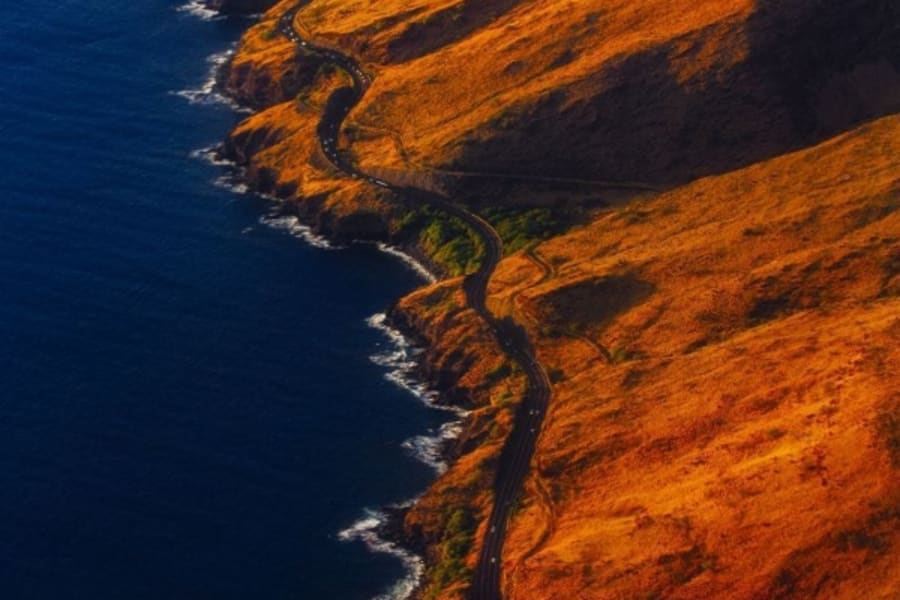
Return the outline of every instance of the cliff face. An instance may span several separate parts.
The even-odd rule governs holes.
[[[294,26],[310,38],[359,57],[373,84],[344,127],[340,150],[370,172],[408,182],[444,174],[501,230],[511,251],[491,280],[489,307],[527,327],[555,387],[519,510],[514,514],[502,561],[507,598],[604,598],[894,598],[900,586],[900,413],[899,346],[900,279],[900,4],[885,0],[846,1],[588,0],[581,2],[430,0],[315,0],[299,12]],[[224,146],[257,189],[280,196],[322,231],[342,238],[396,239],[426,254],[447,273],[459,273],[478,258],[460,225],[336,171],[319,150],[314,134],[328,96],[351,81],[277,35],[276,21],[294,2],[277,3],[247,35],[224,80],[234,95],[261,109],[233,132]],[[404,518],[405,537],[430,558],[424,598],[456,598],[464,591],[490,507],[493,467],[525,384],[464,300],[457,278],[405,297],[393,311],[393,319],[429,347],[423,372],[452,401],[472,410],[451,468]],[[624,196],[590,186],[460,175],[459,171],[657,183],[668,192]],[[523,204],[539,210],[508,213]]]
[[[392,238],[398,208],[389,192],[373,188],[339,173],[322,153],[316,137],[316,128],[328,97],[336,90],[349,84],[346,74],[322,65],[277,34],[277,19],[291,3],[268,11],[245,35],[238,52],[220,78],[227,91],[238,100],[260,110],[233,130],[223,144],[222,153],[245,169],[245,177],[253,189],[286,200],[305,200],[292,203],[287,207],[312,225],[318,232],[340,240]]]

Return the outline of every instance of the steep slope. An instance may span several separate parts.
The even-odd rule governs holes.
[[[344,142],[363,167],[420,172],[435,168],[471,172],[525,173],[607,180],[641,181],[667,185],[725,171],[817,141],[869,118],[887,114],[900,108],[900,7],[890,0],[855,0],[839,3],[816,0],[789,3],[743,0],[737,2],[652,0],[633,2],[598,0],[558,4],[527,0],[487,3],[423,0],[399,4],[366,0],[315,0],[297,14],[297,28],[319,43],[340,48],[362,59],[375,80],[370,91],[349,119]],[[230,87],[255,106],[286,99],[309,80],[310,72],[297,64],[295,53],[275,32],[271,17],[249,33],[229,77]],[[292,7],[293,1],[279,2],[269,17]],[[474,177],[461,182],[475,185],[482,181]]]

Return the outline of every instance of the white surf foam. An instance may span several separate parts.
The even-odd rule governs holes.
[[[189,0],[189,1],[175,9],[179,12],[185,12],[206,21],[210,21],[224,17],[214,10],[210,8],[201,0]]]
[[[423,352],[414,346],[401,332],[389,325],[386,314],[379,313],[366,320],[369,326],[382,332],[388,340],[387,348],[371,356],[371,360],[387,370],[385,377],[414,395],[430,407],[455,413],[459,419],[441,425],[438,429],[406,440],[402,445],[417,459],[434,469],[439,474],[445,472],[448,466],[442,455],[448,441],[458,438],[462,431],[462,418],[468,413],[464,410],[437,404],[438,394],[414,377],[417,364],[415,358]],[[422,558],[381,537],[380,532],[388,517],[383,512],[366,509],[362,518],[338,534],[338,538],[344,541],[362,541],[371,552],[391,555],[399,558],[406,568],[406,575],[394,584],[384,593],[377,596],[372,600],[408,600],[419,586],[424,575],[425,565]],[[417,499],[413,499],[395,507],[400,508],[411,506]]]
[[[459,420],[443,424],[437,431],[432,430],[427,434],[416,436],[403,442],[402,446],[414,457],[434,469],[439,476],[447,471],[448,465],[444,458],[444,454],[447,443],[458,438],[462,431],[462,424]]]
[[[273,196],[255,192],[251,192],[255,195],[272,203],[273,208],[270,213],[259,218],[259,223],[272,228],[286,231],[292,235],[317,248],[324,249],[338,249],[342,247],[328,241],[325,237],[315,234],[311,228],[303,224],[296,216],[285,215],[281,209],[284,202]],[[194,150],[190,155],[193,159],[201,160],[215,166],[224,167],[227,172],[213,180],[213,185],[227,190],[237,195],[251,194],[250,188],[244,178],[245,170],[226,158],[221,157],[216,146],[210,146]],[[248,227],[245,232],[252,229]]]
[[[260,218],[259,222],[271,228],[283,230],[317,248],[326,249],[334,249],[338,248],[325,238],[314,233],[312,229],[302,223],[296,216],[279,214],[270,214]]]
[[[214,166],[221,166],[236,167],[236,164],[231,160],[223,157],[219,154],[219,150],[217,146],[209,146],[192,151],[190,157],[195,159],[202,160]]]
[[[460,419],[443,424],[440,428],[404,441],[402,445],[416,458],[425,464],[435,469],[438,474],[445,472],[448,466],[443,457],[444,449],[449,441],[458,438],[462,430],[461,419],[467,415],[467,411],[438,403],[439,397],[438,393],[416,378],[417,360],[422,350],[413,346],[407,338],[398,330],[390,326],[385,313],[379,313],[366,320],[369,326],[382,332],[387,338],[389,342],[386,348],[370,357],[373,362],[386,369],[385,378],[414,395],[429,407],[454,413]]]
[[[465,416],[468,412],[457,407],[448,406],[437,403],[438,393],[429,389],[427,385],[416,379],[417,357],[422,353],[422,349],[416,347],[397,329],[391,326],[385,313],[378,313],[370,317],[366,321],[369,326],[382,332],[390,341],[390,345],[385,351],[374,354],[370,357],[372,361],[391,370],[384,376],[413,394],[431,407]]]
[[[241,181],[238,177],[230,175],[224,175],[215,179],[212,183],[216,186],[239,195],[247,194],[249,191],[249,187],[245,182]]]
[[[405,566],[407,574],[384,593],[377,596],[372,600],[407,600],[412,594],[421,582],[425,569],[424,561],[418,556],[402,548],[396,544],[383,539],[379,534],[379,530],[386,520],[386,516],[383,512],[367,510],[365,516],[345,530],[339,532],[338,538],[343,541],[362,541],[371,552],[386,554],[397,557]]]
[[[373,355],[372,360],[388,369],[385,377],[413,394],[431,407],[453,412],[460,416],[460,420],[443,424],[438,430],[406,440],[402,445],[414,456],[441,474],[448,468],[441,454],[447,442],[458,437],[462,430],[462,418],[467,411],[437,404],[437,394],[413,377],[417,363],[413,359],[422,351],[414,348],[399,331],[389,326],[385,314],[376,314],[368,320],[369,325],[383,332],[391,342],[392,348],[384,353]],[[372,600],[408,600],[420,584],[425,572],[425,563],[421,557],[380,536],[380,531],[387,518],[385,513],[366,509],[364,517],[337,535],[341,541],[362,541],[371,552],[391,555],[399,559],[405,567],[406,575]],[[217,91],[218,73],[236,51],[234,46],[228,50],[208,56],[209,72],[200,88],[169,92],[184,98],[192,104],[222,104],[240,112],[252,112]],[[327,239],[316,234],[296,217],[275,212],[260,218],[259,222],[266,226],[284,230],[315,247],[327,249],[336,248]],[[192,151],[191,157],[222,167],[230,167],[233,172],[217,178],[215,184],[238,194],[244,194],[249,191],[241,176],[241,169],[231,161],[220,157],[215,146]],[[437,280],[422,264],[398,249],[384,244],[377,244],[380,250],[399,258],[430,284]],[[177,9],[205,20],[212,20],[223,17],[199,0],[190,0]],[[247,227],[241,233],[249,233],[253,228]],[[404,506],[410,506],[415,500],[410,500]]]
[[[190,157],[207,163],[214,166],[226,168],[226,172],[213,180],[212,182],[215,186],[229,191],[235,194],[240,195],[246,194],[250,192],[250,188],[243,178],[244,170],[231,160],[220,156],[218,150],[215,146],[211,146],[198,149],[191,152]]]
[[[378,243],[377,246],[380,251],[389,254],[398,258],[411,269],[418,274],[427,282],[431,284],[435,283],[437,279],[424,265],[409,255],[397,248],[383,243]]]
[[[169,92],[185,99],[192,104],[216,104],[228,106],[237,112],[252,113],[251,109],[241,106],[231,99],[221,93],[218,89],[218,75],[222,67],[228,62],[235,52],[236,45],[232,45],[229,49],[213,54],[206,59],[209,66],[207,76],[199,88]]]

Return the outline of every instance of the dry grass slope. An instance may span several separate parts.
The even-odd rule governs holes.
[[[522,292],[518,302],[545,323],[571,316],[568,326],[608,347],[623,360],[611,366],[596,360],[588,345],[535,328],[543,362],[563,373],[536,459],[542,476],[556,486],[553,533],[534,551],[531,532],[544,517],[537,501],[513,523],[505,563],[509,598],[895,598],[900,586],[900,474],[897,463],[900,335],[900,117],[888,117],[814,147],[726,175],[704,179],[649,200],[600,214],[592,224],[536,248],[556,265],[557,276]],[[494,291],[500,295],[530,274],[522,264],[511,261]]]

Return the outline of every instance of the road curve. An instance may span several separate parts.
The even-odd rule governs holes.
[[[303,0],[280,17],[278,28],[280,33],[308,51],[316,54],[347,72],[353,80],[353,88],[342,88],[334,92],[327,102],[317,133],[321,150],[335,167],[349,176],[392,191],[447,213],[463,221],[481,238],[484,249],[484,257],[478,269],[463,280],[468,303],[489,325],[507,356],[520,366],[528,381],[525,397],[519,407],[512,430],[501,451],[494,486],[494,501],[469,594],[471,600],[498,600],[502,598],[500,587],[501,554],[509,517],[526,478],[542,422],[551,399],[552,387],[546,372],[536,358],[525,330],[509,319],[499,319],[489,311],[486,305],[488,283],[503,255],[502,240],[494,228],[483,218],[461,205],[433,192],[409,187],[396,186],[362,171],[338,153],[337,144],[340,129],[348,113],[364,96],[371,82],[356,60],[333,49],[317,45],[301,37],[294,25],[297,12],[312,0]]]

